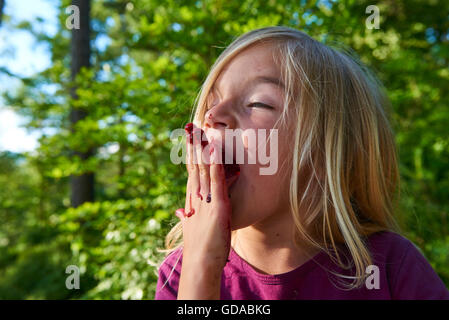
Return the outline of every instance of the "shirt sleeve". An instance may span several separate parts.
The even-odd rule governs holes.
[[[181,264],[180,256],[181,252],[175,252],[167,257],[162,264],[159,269],[159,277],[157,283],[156,289],[155,300],[176,300],[179,283]]]
[[[449,300],[449,292],[445,285],[429,263],[413,243],[410,241],[402,259],[401,264],[393,281],[392,298],[400,300]]]

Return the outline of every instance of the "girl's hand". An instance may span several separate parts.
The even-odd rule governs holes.
[[[183,256],[181,276],[177,299],[200,299],[219,298],[220,292],[221,275],[229,254],[231,233],[230,228],[231,206],[228,196],[224,168],[218,156],[217,148],[222,147],[206,141],[202,141],[203,131],[188,123],[186,127],[187,137],[187,163],[188,177],[185,208],[176,210],[177,216],[181,219],[183,231]]]

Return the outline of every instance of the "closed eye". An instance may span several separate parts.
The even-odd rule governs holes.
[[[262,108],[273,109],[275,108],[271,106],[263,103],[257,102],[253,103],[251,103],[247,106],[250,107],[255,107]]]

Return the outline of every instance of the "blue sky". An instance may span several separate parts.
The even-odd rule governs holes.
[[[13,73],[23,76],[29,76],[45,69],[50,65],[50,56],[47,48],[43,45],[38,45],[30,34],[26,32],[16,30],[9,24],[3,23],[0,29],[0,66],[6,67]],[[21,127],[24,121],[22,117],[16,114],[10,107],[5,105],[4,101],[0,99],[0,151],[7,150],[15,152],[33,151],[37,146],[38,133],[28,133],[25,128]],[[12,24],[25,20],[32,22],[38,17],[43,18],[43,23],[38,24],[41,29],[50,35],[56,33],[57,23],[57,10],[58,0],[6,0],[4,12],[11,17]],[[16,80],[4,75],[0,75],[0,92],[15,90],[20,83]]]

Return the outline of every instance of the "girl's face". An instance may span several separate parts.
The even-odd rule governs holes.
[[[286,129],[278,128],[278,139],[268,139],[269,134],[282,114],[284,99],[284,85],[281,80],[281,73],[272,56],[272,47],[268,44],[258,44],[246,49],[233,58],[221,72],[214,84],[208,98],[208,110],[205,116],[205,132],[209,139],[213,136],[215,140],[225,141],[225,129],[238,129],[252,131],[257,135],[259,129],[266,129],[266,138],[262,141],[257,139],[257,148],[264,148],[263,152],[270,160],[274,174],[261,176],[259,168],[268,168],[269,164],[262,165],[258,156],[255,164],[247,164],[248,140],[241,136],[241,142],[244,146],[245,156],[245,163],[240,165],[240,176],[229,188],[233,210],[230,227],[234,230],[253,225],[271,224],[290,212],[289,211],[288,184],[289,186],[288,166],[282,164],[294,142],[287,135]],[[270,148],[273,143],[277,144],[277,154],[270,154]],[[234,156],[237,149],[234,143]],[[225,150],[230,146],[226,145]]]

